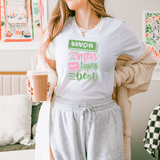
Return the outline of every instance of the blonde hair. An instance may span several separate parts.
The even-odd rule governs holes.
[[[46,40],[42,43],[40,47],[36,53],[34,57],[35,64],[37,65],[37,59],[39,54],[41,54],[42,57],[45,61],[46,64],[46,51],[51,41],[52,42],[56,36],[60,33],[63,28],[64,24],[69,17],[75,16],[75,11],[69,9],[67,4],[66,4],[65,0],[58,0],[56,6],[51,14],[49,21],[47,25],[47,26],[44,31],[43,36],[45,39]],[[115,18],[107,14],[104,6],[105,2],[105,0],[87,0],[87,1],[91,8],[96,13],[98,17],[106,17]]]

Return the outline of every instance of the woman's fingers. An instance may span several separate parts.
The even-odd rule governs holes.
[[[34,90],[33,89],[30,85],[30,83],[29,79],[26,79],[27,87],[30,92]]]
[[[49,90],[50,86],[50,82],[48,82],[47,87],[47,93]]]
[[[26,86],[27,91],[29,94],[33,93],[33,88],[31,87]]]
[[[26,85],[27,83],[26,89],[27,87],[27,92],[30,96],[30,100],[34,99],[32,98],[33,94],[33,89],[30,85],[30,83],[29,79],[26,79]],[[47,93],[49,91],[50,87],[50,82],[48,82],[47,85]],[[48,101],[50,97],[50,93],[47,98]]]
[[[32,96],[30,94],[30,100],[33,100]]]
[[[31,88],[32,90],[34,89],[30,86],[30,82],[28,78],[26,81],[26,82],[29,88]]]
[[[29,91],[27,87],[27,92],[29,95],[31,101],[32,99],[33,92],[31,92],[30,89]]]
[[[27,91],[28,95],[29,93],[30,100],[34,99],[32,97],[33,93],[33,89],[30,85],[30,83],[29,79],[26,79],[27,87],[26,85]]]
[[[33,91],[29,90],[27,86],[27,92],[31,97],[33,95]]]
[[[28,86],[30,86],[30,82],[29,79],[26,79],[26,82]]]

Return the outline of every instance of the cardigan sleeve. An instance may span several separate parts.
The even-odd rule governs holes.
[[[150,81],[151,79],[152,74],[154,67],[154,65],[150,65],[138,63],[134,64],[133,66],[133,64],[126,66],[121,66],[116,70],[115,71],[115,79],[114,86],[119,86],[127,84],[131,84],[132,83],[136,86],[146,83]]]
[[[126,24],[125,23],[124,19],[121,24],[121,31],[120,36],[121,40],[120,38],[121,44],[121,53],[122,55],[126,55],[130,56],[133,60],[137,60],[138,58],[141,54],[143,50],[143,45],[141,41],[136,35],[130,27]]]
[[[128,63],[128,64],[124,66],[125,65],[118,65],[116,70],[115,71],[114,77],[115,79],[114,83],[114,87],[123,85],[132,84],[134,87],[135,88],[143,84],[147,83],[151,81],[151,79],[153,72],[154,68],[157,64],[158,63],[156,59],[154,58],[152,54],[148,48],[148,47],[145,43],[144,45],[144,49],[142,53],[143,56],[138,58],[140,59],[133,63]]]

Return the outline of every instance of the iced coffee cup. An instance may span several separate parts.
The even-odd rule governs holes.
[[[28,73],[26,74],[30,82],[30,85],[33,89],[33,94],[32,98],[34,99],[31,99],[35,102],[42,102],[47,100],[47,91],[48,77],[49,73],[50,72],[46,71],[31,70],[26,72]]]

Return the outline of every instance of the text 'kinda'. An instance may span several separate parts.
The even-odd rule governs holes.
[[[68,48],[71,50],[85,51],[96,52],[97,52],[98,48],[98,43],[94,42],[85,41],[73,40],[69,40],[69,44]]]

